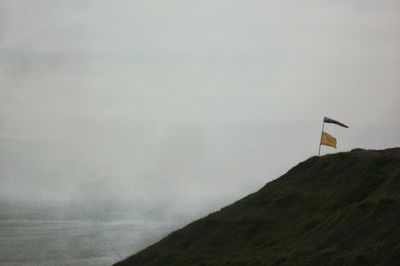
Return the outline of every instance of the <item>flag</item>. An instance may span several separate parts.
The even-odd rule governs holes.
[[[322,122],[327,123],[333,123],[343,127],[348,128],[348,126],[336,120],[332,119],[328,117],[324,117],[324,121]]]
[[[321,140],[320,145],[330,146],[331,147],[336,148],[336,144],[337,144],[336,138],[326,132],[323,131],[321,136]]]

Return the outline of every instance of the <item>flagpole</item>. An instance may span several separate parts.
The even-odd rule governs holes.
[[[322,128],[320,141],[319,146],[318,156],[320,156],[321,144],[323,134],[325,122],[323,120],[323,123]]]

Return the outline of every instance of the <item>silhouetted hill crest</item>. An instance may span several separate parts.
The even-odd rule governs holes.
[[[169,235],[160,241],[116,265],[303,265],[400,265],[400,166],[400,147],[383,150],[372,150],[354,149],[350,152],[345,152],[310,158],[294,167],[281,177],[268,183],[258,191],[216,212],[196,221]]]

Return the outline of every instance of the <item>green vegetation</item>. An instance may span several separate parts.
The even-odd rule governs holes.
[[[400,265],[400,148],[380,151],[363,150],[359,149],[349,152],[310,158],[296,166],[283,176],[269,183],[256,193],[250,195],[231,205],[192,223],[168,236],[162,240],[116,265],[296,265]]]

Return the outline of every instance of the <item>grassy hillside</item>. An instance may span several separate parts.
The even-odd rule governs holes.
[[[377,151],[357,149],[349,152],[311,158],[299,164],[281,177],[269,183],[260,190],[219,211],[192,223],[168,236],[155,244],[117,264],[118,266],[131,265],[353,265],[400,265],[400,148]]]

